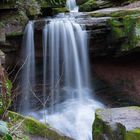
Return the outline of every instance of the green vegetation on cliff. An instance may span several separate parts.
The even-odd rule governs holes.
[[[108,23],[111,28],[112,34],[112,38],[114,41],[118,41],[122,39],[123,39],[122,45],[121,43],[120,46],[121,51],[130,51],[132,49],[136,48],[140,46],[140,19],[139,17],[140,11],[123,11],[125,12],[121,11],[120,13],[120,11],[115,13],[115,12],[111,14],[113,18],[111,18],[108,22]]]
[[[113,4],[108,1],[103,1],[93,0],[89,0],[84,3],[85,4],[80,5],[79,9],[80,7],[80,11],[91,11],[104,8],[109,7],[113,6],[111,5]]]
[[[98,9],[109,8],[117,6],[120,6],[132,3],[132,2],[139,1],[137,0],[118,0],[120,1],[116,0],[85,0],[81,2],[79,0],[78,3],[80,7],[80,11],[85,12],[86,11],[90,12],[88,11],[93,11]]]

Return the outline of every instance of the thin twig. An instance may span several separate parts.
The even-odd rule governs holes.
[[[27,59],[28,61],[28,56],[27,56],[24,62],[20,68],[17,72],[15,77],[13,81],[12,80],[12,85],[14,83],[19,73],[22,69],[26,63]]]

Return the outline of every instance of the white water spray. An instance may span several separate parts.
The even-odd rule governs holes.
[[[92,124],[94,120],[94,116],[96,108],[101,108],[104,106],[92,97],[94,90],[92,90],[90,83],[89,61],[88,58],[87,34],[85,29],[81,27],[78,23],[76,23],[74,18],[67,17],[63,16],[65,17],[50,19],[49,23],[47,22],[43,30],[43,88],[43,92],[44,104],[43,109],[35,112],[27,111],[31,115],[42,122],[46,120],[50,125],[66,135],[75,139],[76,140],[92,140]],[[35,61],[33,45],[29,45],[30,41],[33,37],[32,32],[33,34],[30,21],[27,26],[29,31],[26,35],[27,40],[26,41],[27,46],[33,51],[32,55],[30,54],[29,50],[24,53],[29,56],[33,56],[29,58],[29,63],[31,62],[34,70],[35,70],[34,65]],[[76,11],[76,4],[74,0],[68,0],[67,4],[71,12],[72,11]],[[29,69],[27,73],[21,76],[27,78],[22,81],[27,85],[26,81],[30,81],[28,77],[31,73],[31,77],[35,77]],[[49,107],[46,107],[46,102],[48,98],[47,93],[48,91],[50,92]],[[28,99],[31,93],[27,90],[25,95],[27,95]],[[47,85],[50,85],[48,90],[46,84]]]
[[[34,23],[31,21],[30,20],[26,27],[24,32],[23,41],[23,50],[22,52],[23,64],[22,68],[23,67],[21,75],[22,80],[21,83],[21,93],[22,93],[20,109],[23,114],[26,114],[30,109],[30,101],[31,93],[35,91],[33,91],[35,84],[35,56],[34,39]]]
[[[87,34],[85,30],[81,28],[81,26],[77,23],[76,23],[74,19],[66,18],[57,18],[55,19],[51,19],[50,22],[45,25],[43,32],[43,54],[44,70],[49,73],[44,72],[44,80],[44,85],[43,89],[46,89],[45,85],[50,84],[50,90],[51,96],[50,101],[51,99],[50,107],[45,110],[44,109],[38,112],[33,112],[32,115],[43,123],[45,119],[50,125],[66,135],[73,138],[77,140],[92,140],[92,124],[94,120],[95,109],[100,108],[104,106],[92,98],[91,93],[94,91],[91,89],[90,82],[89,65],[87,47]],[[46,82],[49,81],[49,83]]]
[[[67,0],[66,5],[70,12],[78,12],[79,8],[76,4],[76,1],[74,0]]]

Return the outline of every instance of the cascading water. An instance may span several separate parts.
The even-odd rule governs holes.
[[[68,9],[72,12],[78,12],[79,8],[76,4],[76,1],[74,0],[67,0],[66,5]]]
[[[24,46],[22,53],[23,64],[22,66],[23,68],[21,74],[21,80],[22,78],[21,85],[22,88],[21,89],[22,95],[21,99],[20,109],[23,114],[27,114],[25,113],[29,112],[30,108],[30,102],[29,104],[31,92],[33,92],[34,87],[35,83],[35,57],[34,40],[34,24],[31,20],[27,25],[25,29],[23,40],[23,48]]]
[[[27,113],[33,116],[43,122],[47,121],[50,125],[66,135],[73,138],[77,140],[92,140],[92,124],[94,120],[95,109],[103,107],[103,105],[94,99],[91,94],[94,92],[91,87],[90,83],[89,64],[87,46],[87,34],[85,30],[77,23],[76,24],[75,18],[67,16],[62,17],[58,17],[47,21],[44,27],[43,32],[43,95],[43,109],[35,112],[28,111],[30,106],[31,105],[25,106]],[[22,91],[26,99],[30,97],[30,87],[34,87],[33,86],[35,74],[35,61],[33,39],[33,23],[29,22],[25,30],[26,43],[25,45],[26,50],[24,53],[27,59],[24,67],[22,76],[23,78],[22,82],[24,85]],[[76,4],[74,0],[69,0],[67,3],[71,11],[75,11]],[[45,106],[49,98],[49,107]],[[50,97],[48,97],[47,91],[51,92],[50,93]],[[70,3],[72,3],[74,6],[70,6]],[[28,102],[24,103],[22,102],[23,106]],[[46,85],[49,85],[49,90],[48,88]],[[31,84],[31,78],[33,82]]]
[[[47,88],[46,90],[46,85],[50,84],[50,93],[51,97],[50,107],[44,109],[36,112],[32,112],[31,115],[43,122],[47,121],[50,125],[57,129],[64,134],[77,140],[92,140],[92,123],[94,120],[95,109],[103,107],[103,105],[93,99],[91,95],[92,91],[90,84],[89,65],[87,47],[87,34],[85,30],[81,28],[81,26],[77,23],[76,23],[74,18],[68,18],[59,18],[51,19],[50,22],[45,25],[43,32],[43,71],[44,69],[43,76],[43,83],[44,103],[47,99],[46,94]]]

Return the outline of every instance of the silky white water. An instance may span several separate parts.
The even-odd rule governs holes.
[[[67,0],[66,5],[67,8],[72,12],[78,12],[79,8],[76,4],[76,0]]]
[[[42,38],[43,50],[42,55],[43,53],[43,67],[42,65],[43,72],[43,76],[42,81],[43,85],[42,94],[43,94],[42,109],[37,111],[33,111],[30,107],[30,97],[32,93],[31,90],[35,85],[35,56],[33,28],[33,22],[29,22],[25,30],[24,40],[25,44],[25,52],[23,53],[25,57],[27,62],[25,64],[22,75],[22,84],[24,88],[22,90],[23,95],[22,104],[22,112],[25,114],[31,115],[42,122],[46,122],[64,134],[76,140],[92,140],[92,125],[94,120],[95,110],[104,106],[93,98],[94,92],[91,85],[90,77],[91,77],[89,68],[88,51],[87,33],[85,29],[78,24],[73,17],[64,15],[63,17],[59,17],[50,19],[46,23],[43,30]],[[67,5],[71,11],[76,11],[76,4],[74,0],[68,0]]]
[[[21,98],[20,111],[24,114],[25,114],[30,111],[30,98],[32,94],[35,84],[35,56],[34,39],[34,23],[31,21],[29,21],[29,22],[26,26],[24,33],[23,40],[22,60],[22,64],[21,69],[22,67],[21,76],[21,94],[22,94]]]
[[[45,122],[45,120],[53,127],[57,129],[64,134],[77,140],[92,140],[92,124],[94,120],[95,109],[103,107],[103,105],[94,99],[91,94],[95,91],[91,88],[90,81],[90,76],[88,55],[87,46],[87,34],[85,30],[81,28],[81,26],[77,23],[76,23],[74,18],[66,18],[59,18],[51,19],[50,22],[45,25],[43,32],[43,85],[44,83],[43,89],[44,99],[45,105],[48,98],[46,95],[46,85],[50,84],[50,107],[41,110],[37,112],[33,112],[30,114],[42,122]]]

